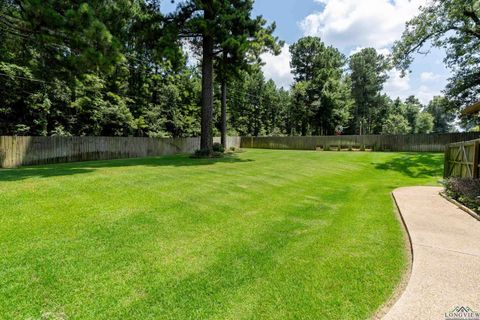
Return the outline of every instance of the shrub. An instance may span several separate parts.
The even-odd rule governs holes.
[[[206,149],[199,149],[195,150],[195,151],[193,156],[197,158],[208,157],[210,156],[210,150]]]
[[[219,153],[224,153],[225,151],[225,150],[224,146],[220,143],[214,143],[212,147],[213,151]]]
[[[207,149],[197,149],[191,157],[192,158],[220,158],[224,156],[224,154],[223,152],[211,151]]]
[[[464,178],[449,178],[444,182],[446,194],[450,197],[462,203],[476,212],[480,214],[480,179]]]

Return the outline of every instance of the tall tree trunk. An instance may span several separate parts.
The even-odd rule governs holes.
[[[203,35],[202,72],[202,98],[201,121],[201,150],[208,150],[212,151],[213,140],[212,133],[213,105],[213,70],[214,48],[214,38],[208,33]],[[206,7],[204,13],[205,20],[209,21],[214,18],[213,9],[210,0]]]
[[[361,133],[359,129],[360,128],[359,111],[358,104],[359,103],[355,102],[355,106],[354,123],[354,134],[359,135],[361,135]]]
[[[227,81],[226,76],[222,76],[221,91],[221,139],[221,143],[226,149],[227,139]]]

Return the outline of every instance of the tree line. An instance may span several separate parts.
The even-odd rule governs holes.
[[[0,135],[91,135],[169,137],[202,136],[202,148],[208,153],[212,146],[212,136],[242,135],[322,135],[335,133],[370,134],[447,132],[454,130],[453,123],[459,107],[474,99],[471,86],[463,91],[469,93],[468,99],[452,98],[461,88],[450,86],[451,95],[435,98],[425,107],[414,97],[393,100],[381,92],[389,71],[394,65],[407,70],[413,50],[418,49],[421,35],[412,32],[412,26],[395,45],[393,59],[382,55],[372,48],[366,48],[346,58],[337,48],[326,45],[319,37],[304,37],[291,46],[291,66],[295,81],[290,89],[279,88],[263,75],[261,57],[264,52],[279,54],[284,43],[274,36],[275,24],[269,24],[261,17],[252,17],[253,0],[178,0],[176,11],[168,14],[162,13],[160,0],[76,1],[0,0]],[[474,76],[475,69],[468,74],[455,74],[454,84],[463,76],[468,80]],[[409,24],[423,27],[424,20],[414,20]],[[436,45],[450,45],[436,41]],[[453,52],[446,59],[452,59]]]

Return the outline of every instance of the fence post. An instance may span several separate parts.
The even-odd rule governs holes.
[[[473,151],[473,178],[480,178],[479,174],[479,170],[480,146],[480,141],[476,141],[473,149],[474,153]]]
[[[6,167],[7,155],[5,146],[7,144],[5,143],[6,137],[2,136],[0,136],[0,168],[4,168]]]
[[[449,171],[450,159],[450,149],[451,151],[450,145],[447,144],[445,147],[444,158],[444,179],[448,178]]]

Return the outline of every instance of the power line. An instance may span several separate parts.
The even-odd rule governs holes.
[[[11,35],[17,36],[25,40],[37,41],[36,42],[36,43],[54,48],[59,49],[66,51],[66,50],[70,51],[70,47],[64,45],[53,43],[48,43],[40,41],[32,36],[33,35],[26,35],[18,33],[14,31],[9,30],[4,27],[3,28],[0,24],[0,30],[2,30],[6,32]],[[141,62],[145,65],[151,65],[152,63],[142,59],[129,56],[124,53],[121,54],[124,54],[129,59],[135,60]],[[121,62],[117,64],[123,66],[133,71],[138,71],[138,69],[132,66],[125,62]]]
[[[24,80],[28,80],[28,81],[45,83],[51,84],[55,84],[52,82],[48,82],[40,79],[32,78],[28,78],[20,76],[15,75],[11,75],[3,73],[0,72],[0,75],[3,76],[10,78],[16,78]]]
[[[31,40],[43,45],[48,46],[55,48],[60,49],[71,51],[70,47],[64,44],[52,43],[51,42],[47,43],[39,40],[32,36],[35,34],[32,31],[28,30],[31,33],[27,35],[19,32],[25,32],[25,29],[19,30],[11,30],[14,28],[9,24],[5,24],[5,21],[0,20],[0,25],[0,29],[3,30],[11,35],[14,35],[22,38],[26,40]],[[153,61],[148,61],[141,58],[137,58],[126,52],[121,52],[127,59],[131,59],[141,63],[145,65],[151,65],[156,63]],[[55,35],[59,35],[66,40],[71,40],[73,39],[63,34],[59,34],[55,31],[44,27],[41,27],[44,29]],[[3,16],[19,22],[25,23],[25,21],[5,14],[0,11],[0,16]],[[138,70],[126,63],[123,62],[119,64],[124,66],[131,70],[138,71]],[[4,26],[1,25],[2,22],[4,22]]]
[[[265,102],[266,97],[249,93],[250,92],[241,92],[236,90],[238,89],[236,89],[231,88],[227,90],[229,91],[233,91],[236,95],[237,99],[238,97],[238,95],[245,95],[251,98],[254,98],[260,101],[261,102],[265,103],[266,101]]]
[[[29,30],[30,34],[25,34],[25,29],[20,30],[20,29],[15,30],[10,24],[5,23],[5,21],[0,20],[0,25],[0,29],[6,32],[11,35],[17,36],[26,40],[36,41],[39,44],[51,47],[58,49],[66,50],[70,51],[72,49],[69,46],[62,44],[47,42],[40,41],[33,36],[34,33]],[[152,65],[154,62],[131,56],[130,54],[125,53],[121,53],[127,57],[127,59],[131,59],[142,63],[145,65]],[[137,71],[138,70],[124,62],[118,63],[124,66],[131,70]],[[25,22],[21,20],[4,14],[0,12],[0,16],[8,17],[17,21]],[[60,36],[66,40],[71,40],[73,39],[60,33]],[[47,28],[42,29],[48,30],[51,34],[56,32]],[[1,24],[2,22],[3,26]]]
[[[252,99],[256,99],[264,103],[266,98],[261,96],[257,95],[247,92],[242,92],[237,89],[233,88],[228,88],[228,91],[233,92],[234,92],[237,98],[238,98],[239,95],[244,95],[249,97]],[[36,82],[39,82],[47,84],[53,84],[55,83],[39,79],[33,78],[27,78],[19,76],[13,75],[9,75],[4,73],[0,73],[0,75],[2,75],[8,77],[14,77],[20,79]],[[130,66],[126,63],[122,63],[120,64],[124,66],[131,70],[138,71],[138,70],[133,67]],[[130,57],[131,58],[138,61],[145,61],[138,58]],[[46,45],[51,45],[57,47],[60,45],[50,44],[46,43]],[[25,36],[22,37],[29,38],[31,37]],[[14,35],[21,36],[20,34],[16,34]],[[3,30],[8,31],[8,30],[3,29]],[[1,25],[0,29],[2,29]],[[138,98],[140,97],[136,97],[134,98]],[[64,46],[67,48],[69,47]],[[130,96],[125,96],[128,97]]]
[[[38,82],[46,84],[56,84],[56,83],[34,78],[28,78],[20,76],[14,75],[10,75],[3,73],[0,72],[0,76],[2,76],[10,78],[15,78],[34,82]],[[126,98],[137,99],[144,99],[145,97],[136,96],[124,95],[112,92],[110,92],[120,97]],[[29,94],[34,94],[32,93],[31,93]]]
[[[0,22],[3,22],[5,26],[6,25],[12,28],[13,27],[19,29],[19,27],[14,25],[14,23],[25,24],[29,24],[24,20],[20,19],[1,12],[0,11],[0,16],[4,17],[6,19]],[[53,30],[44,26],[37,27],[48,32],[50,36],[56,36],[71,40],[67,35],[63,33],[56,30]],[[21,31],[29,31],[27,32],[33,33],[28,27],[24,27]],[[9,21],[7,23],[7,20],[11,20]]]
[[[0,76],[3,76],[9,78],[16,78],[22,80],[41,83],[46,84],[51,84],[53,85],[57,83],[34,78],[29,78],[21,76],[15,75],[11,75],[3,73],[0,72]],[[247,92],[242,93],[233,89],[228,90],[238,95],[241,94],[247,95],[251,98],[255,98],[261,101],[261,102],[265,102],[265,97],[263,97],[256,95],[251,94]],[[116,95],[124,98],[139,99],[144,99],[145,97],[136,96],[124,95],[116,93],[113,93]]]
[[[70,47],[61,44],[53,43],[48,43],[42,42],[37,39],[33,37],[33,33],[28,35],[23,34],[18,32],[20,30],[13,30],[12,25],[4,23],[2,27],[0,24],[0,29],[8,33],[22,38],[26,40],[30,40],[39,42],[43,45],[49,46],[58,49],[70,50]],[[229,88],[228,91],[234,92],[237,99],[239,95],[244,95],[253,99],[259,100],[259,102],[265,102],[265,97],[257,95],[247,92],[241,92],[233,88]],[[39,79],[31,78],[27,78],[19,76],[8,75],[0,72],[0,75],[11,77],[16,77],[16,78],[30,81],[53,84],[55,83],[50,82]],[[147,61],[140,58],[134,57],[126,53],[122,53],[128,58],[142,63],[146,65],[150,64],[151,65],[153,61]],[[25,21],[5,14],[0,11],[0,16],[6,17],[12,20],[24,23]],[[72,40],[72,39],[62,34],[59,34],[52,30],[47,28],[43,28],[53,34],[59,35],[65,39]],[[118,64],[128,68],[129,70],[138,71],[138,69],[131,66],[124,62]],[[129,96],[123,96],[122,97],[135,98],[139,98],[141,97]]]

